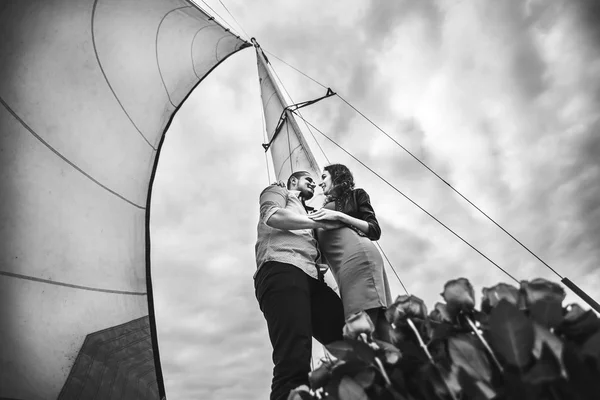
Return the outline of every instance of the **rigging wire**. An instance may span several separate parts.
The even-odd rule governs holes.
[[[338,97],[351,108],[359,114],[391,140],[429,171],[478,211],[510,237],[520,245],[561,279],[564,279],[561,275],[526,246],[492,218],[467,198],[452,185],[439,175],[420,159],[392,137],[376,124],[341,96],[337,94]]]
[[[472,202],[452,185],[438,174],[425,163],[376,124],[364,114],[345,99],[336,91],[336,95],[351,108],[360,115],[377,129],[418,162],[441,181],[489,220],[534,257],[546,267],[561,279],[564,277],[543,260],[535,253],[486,213]],[[270,52],[265,50],[268,53],[272,56],[309,79],[321,86],[325,87],[324,85]]]
[[[304,121],[310,125],[318,132],[351,157],[375,175],[393,189],[437,222],[462,241],[504,273],[517,283],[520,282],[508,272],[496,263],[457,233],[441,221],[418,204],[413,200],[376,172],[328,136],[308,121]],[[298,116],[302,118],[304,117]]]
[[[402,287],[408,296],[409,295],[411,294],[409,292],[402,281],[398,275],[395,269],[391,263],[389,259],[381,246],[378,241],[375,241],[375,243],[383,255],[385,259],[386,259],[392,270],[396,276]]]
[[[246,37],[249,41],[250,37],[247,33],[242,26],[233,15],[221,0],[218,1],[232,18],[246,36]]]
[[[227,21],[223,18],[203,0],[199,0],[207,7],[212,11],[213,15],[216,15],[220,20],[219,22],[228,26],[228,30],[229,30],[234,34],[239,37],[241,37],[240,36]],[[191,2],[203,12],[208,15],[214,18],[215,17],[211,15],[202,8],[196,1],[197,0],[190,0]]]
[[[265,52],[272,56],[276,59],[285,64],[289,67],[293,69],[304,76],[310,80],[311,80],[326,89],[329,88],[319,82],[306,74],[293,66],[289,64],[285,61],[269,51],[263,49]]]

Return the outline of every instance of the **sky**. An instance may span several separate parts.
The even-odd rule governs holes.
[[[597,271],[600,245],[600,8],[594,0],[412,1],[281,2],[226,0],[225,5],[248,34],[256,38],[262,47],[326,86],[330,87],[436,172],[558,272],[572,280],[593,297],[600,300],[600,275]],[[198,87],[177,114],[165,140],[153,189],[151,222],[153,282],[161,361],[169,399],[268,399],[272,371],[271,350],[266,325],[255,298],[252,278],[256,267],[254,255],[259,193],[270,182],[262,146],[264,133],[255,52],[251,47],[238,52],[215,69]],[[319,143],[327,158],[316,148],[312,149],[323,167],[328,161],[344,163],[353,171],[357,185],[368,192],[382,228],[381,246],[409,292],[423,299],[431,311],[446,281],[465,276],[474,285],[479,305],[482,288],[514,281],[392,188],[396,188],[448,226],[518,280],[560,279],[339,98],[334,96],[301,111],[305,118],[387,181],[388,185],[313,129],[304,134]],[[272,65],[295,102],[323,96],[325,89],[272,57]],[[215,11],[246,37],[218,1],[206,1]],[[394,297],[405,293],[390,266],[386,266]],[[584,303],[569,291],[566,302]]]

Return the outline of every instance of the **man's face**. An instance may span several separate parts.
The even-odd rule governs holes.
[[[306,175],[301,177],[297,179],[295,190],[300,191],[302,197],[306,200],[308,200],[312,198],[314,194],[314,190],[316,185],[313,179],[310,175]]]

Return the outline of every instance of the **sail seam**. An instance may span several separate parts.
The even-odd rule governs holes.
[[[126,198],[120,194],[116,192],[104,185],[88,174],[79,167],[69,160],[59,152],[55,149],[32,129],[25,121],[16,114],[4,100],[1,96],[0,98],[0,102],[19,123],[33,135],[37,139],[56,155],[72,167],[78,171],[90,180],[117,197],[139,209],[143,210],[146,208],[139,205]]]
[[[268,107],[269,103],[270,103],[274,96],[276,96],[276,93],[277,92],[273,91],[265,103],[265,108]]]
[[[95,19],[96,7],[99,0],[95,0],[93,7],[91,21],[91,35],[94,52],[100,70],[107,84],[113,95],[123,111],[134,127],[138,132],[147,144],[156,152],[156,149],[149,141],[137,126],[121,102],[110,82],[100,61],[99,55],[97,49],[94,30],[95,22],[94,24]]]
[[[144,292],[122,291],[118,290],[104,289],[72,284],[39,278],[26,275],[18,274],[5,271],[0,271],[0,275],[2,275],[14,278],[33,281],[43,283],[61,286],[90,291],[114,294],[145,296],[148,293]]]
[[[160,31],[162,24],[168,15],[175,11],[186,8],[194,8],[191,6],[182,6],[184,7],[179,7],[171,10],[164,15],[159,23],[156,31],[155,42],[155,47],[156,61],[159,74],[161,80],[169,101],[172,106],[177,107],[173,102],[163,77],[162,72],[160,66],[158,51],[158,40]]]
[[[206,25],[199,29],[195,34],[192,40],[190,48],[190,52],[192,64],[192,68],[195,75],[199,80],[201,78],[198,74],[195,68],[195,64],[194,55],[193,50],[194,52],[194,44],[197,37],[200,32],[206,28],[214,27],[218,27],[215,25]]]
[[[139,388],[141,382],[143,385],[143,377],[145,380],[145,378],[149,373],[154,372],[155,368],[153,364],[152,366],[144,370],[140,371],[142,373],[138,373],[136,381],[136,388],[138,388],[138,399],[140,394],[141,396],[141,391]]]
[[[287,161],[291,159],[292,155],[297,149],[302,148],[302,147],[301,143],[294,148],[295,149],[290,150],[290,153],[288,157],[284,160],[283,161],[277,174],[277,176],[280,176],[285,166]],[[290,164],[291,166],[291,162],[290,160]],[[293,170],[291,173],[294,172]]]
[[[120,370],[123,365],[123,362],[130,361],[131,357],[130,355],[122,356],[119,361],[115,362],[113,361],[110,367],[106,366],[111,362],[109,360],[105,360],[102,364],[103,368],[103,374],[111,368],[116,367],[118,372]],[[153,355],[151,354],[143,358],[140,358],[138,362],[134,363],[133,366],[142,366],[153,360]],[[149,339],[151,342],[151,337],[148,333],[148,335],[138,340],[132,342],[128,344],[125,348],[129,348],[136,344],[140,343]],[[111,389],[108,398],[113,398],[112,396],[115,386],[117,376],[118,378],[118,374],[112,378],[112,382],[109,383]],[[95,399],[97,398],[102,386],[104,382],[104,376],[103,375],[100,383],[97,388],[96,392]],[[90,368],[86,371],[85,382],[90,374],[90,370],[93,365],[94,364],[90,364]],[[110,354],[114,354],[117,350],[113,350]],[[137,385],[139,389],[139,384]]]
[[[111,349],[104,357],[104,359],[100,361],[103,369],[95,393],[94,399],[98,398],[99,393],[101,393],[102,386],[107,386],[111,388],[111,390],[109,398],[111,398],[114,385],[117,376],[109,377],[105,380],[106,372],[110,372],[110,369],[115,366],[120,367],[122,362],[129,359],[132,355],[126,354],[114,360],[113,355],[125,349],[128,349],[136,345],[145,341],[151,340],[148,327],[146,325],[145,327],[134,331],[128,332],[115,338],[103,341],[99,343],[99,347],[112,342],[125,339],[130,335],[135,333],[147,331],[148,334],[136,340],[130,342],[123,346]],[[84,382],[87,381],[90,374],[90,367],[86,372]],[[152,355],[140,360],[144,362],[153,359]],[[94,361],[98,360],[97,353],[94,353]],[[89,365],[92,367],[93,363]]]
[[[113,380],[112,385],[111,383],[111,388],[108,399],[114,399],[113,395],[114,389],[116,386],[117,379],[118,377],[118,372],[117,375]],[[118,371],[120,371],[123,365],[124,360],[125,361],[129,361],[126,357],[122,359],[116,364],[117,370]],[[142,365],[148,361],[152,360],[153,359],[153,355],[148,356],[148,357],[140,359],[140,362]],[[152,382],[157,384],[156,386],[158,387],[158,382],[156,378]],[[156,396],[157,395],[159,394],[155,392]]]
[[[215,46],[215,59],[218,63],[220,61],[218,55],[218,50],[220,42],[224,39],[229,37],[229,38],[233,37],[229,34],[225,34],[227,35],[222,36],[217,42]]]

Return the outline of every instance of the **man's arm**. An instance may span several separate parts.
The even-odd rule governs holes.
[[[311,220],[308,216],[295,213],[285,208],[286,202],[286,189],[276,186],[270,186],[261,193],[260,200],[261,219],[264,223],[273,228],[285,230],[315,229],[319,228],[326,229],[334,229],[342,226],[341,224],[333,221],[317,221]]]
[[[267,225],[274,228],[285,230],[312,229],[322,228],[323,229],[332,229],[341,227],[344,224],[333,221],[314,221],[307,216],[298,214],[284,208],[279,208],[266,222]]]

